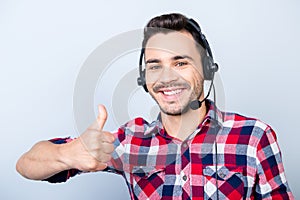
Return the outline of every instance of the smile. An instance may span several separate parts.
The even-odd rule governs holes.
[[[163,89],[162,89],[158,91],[161,96],[162,97],[164,101],[176,101],[180,99],[183,94],[183,93],[186,88],[165,88]]]
[[[178,94],[182,92],[182,89],[177,89],[175,90],[170,90],[162,91],[164,95],[165,95],[169,96]]]

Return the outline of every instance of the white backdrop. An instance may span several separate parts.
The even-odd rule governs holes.
[[[121,177],[105,173],[97,173],[81,175],[72,179],[67,184],[52,184],[27,180],[16,173],[15,166],[17,159],[35,143],[40,140],[61,136],[77,136],[73,118],[72,97],[76,78],[82,65],[89,55],[103,42],[125,31],[142,28],[150,18],[159,14],[173,12],[181,12],[198,20],[212,47],[215,57],[221,68],[220,73],[226,96],[226,109],[259,118],[272,126],[277,133],[279,143],[281,148],[288,181],[295,196],[300,198],[299,175],[298,171],[299,160],[297,144],[300,139],[298,123],[298,116],[300,111],[298,87],[300,83],[299,75],[300,51],[299,1],[289,1],[269,0],[265,1],[251,0],[241,2],[237,0],[221,1],[194,1],[189,3],[181,1],[162,1],[154,0],[146,2],[129,0],[125,1],[73,1],[1,0],[0,5],[0,96],[0,100],[1,168],[0,199],[42,199],[46,200],[89,199],[129,199],[127,188]],[[107,123],[106,130],[113,130],[117,127]]]

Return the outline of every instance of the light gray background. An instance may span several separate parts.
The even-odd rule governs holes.
[[[299,1],[260,0],[200,1],[187,2],[181,1],[136,1],[74,1],[0,0],[0,7],[0,93],[1,175],[0,199],[54,199],[58,200],[75,199],[128,199],[127,187],[121,177],[104,173],[85,174],[72,179],[67,184],[51,184],[26,180],[15,172],[15,163],[19,156],[39,140],[60,136],[77,136],[73,119],[72,96],[76,78],[82,64],[91,52],[99,45],[113,36],[123,32],[143,27],[150,18],[158,14],[177,11],[195,18],[199,21],[211,44],[215,57],[221,68],[220,73],[226,93],[226,109],[262,119],[276,130],[282,153],[288,181],[296,197],[300,197],[300,190],[298,182],[299,174],[299,158],[297,144],[299,147],[299,88],[300,83],[298,66],[300,62],[299,49],[300,42],[299,11]],[[117,127],[106,126],[106,130],[113,130]]]

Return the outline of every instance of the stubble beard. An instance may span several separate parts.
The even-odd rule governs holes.
[[[156,96],[152,94],[154,93],[149,91],[149,92],[151,96],[155,101],[160,108],[161,112],[162,112],[167,115],[174,116],[178,116],[184,114],[190,110],[191,109],[190,106],[191,101],[198,100],[201,96],[203,92],[203,81],[199,81],[196,85],[194,90],[190,95],[187,101],[184,101],[184,100],[180,102],[180,101],[169,102],[168,105],[164,106],[159,103],[159,101],[154,97]],[[191,90],[191,88],[189,85],[189,90]],[[154,92],[155,94],[155,90],[154,88]],[[178,106],[175,105],[178,104]],[[175,106],[175,108],[172,107]],[[180,105],[181,104],[183,105]]]

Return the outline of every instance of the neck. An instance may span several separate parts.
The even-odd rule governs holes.
[[[189,135],[193,133],[201,122],[203,121],[207,111],[207,109],[204,102],[201,107],[199,109],[195,110],[189,109],[187,112],[180,115],[175,116],[169,115],[166,114],[161,112],[161,115],[162,123],[165,129],[169,135],[176,138],[181,140],[182,141],[186,139]]]

